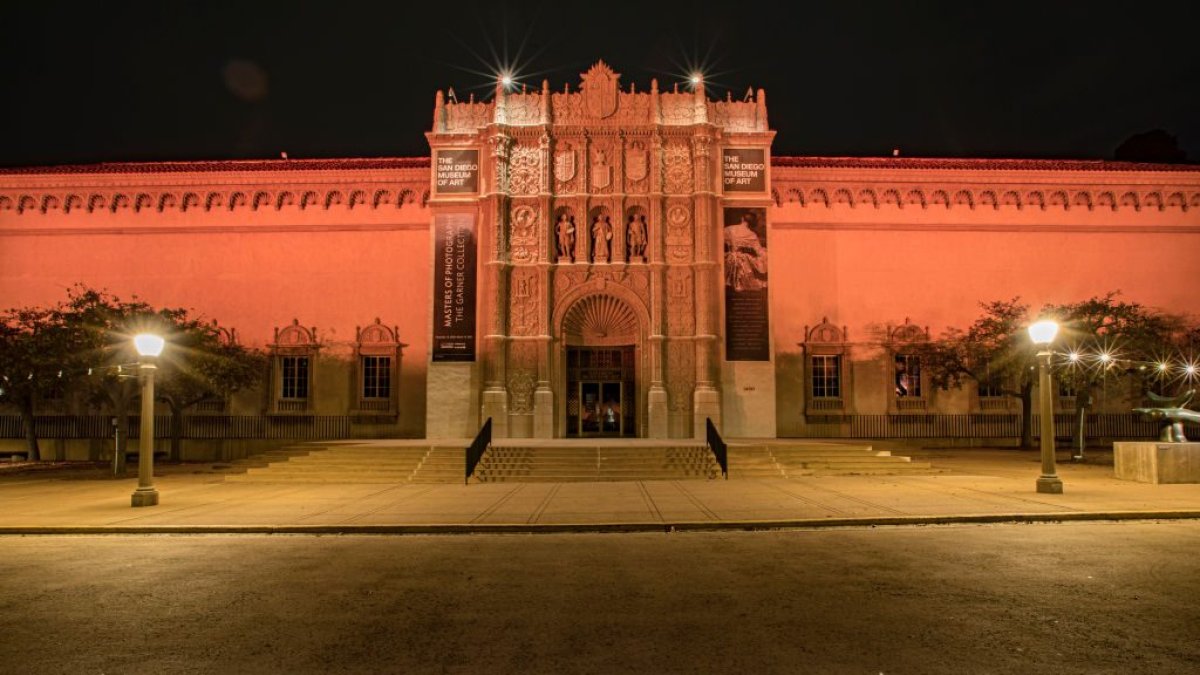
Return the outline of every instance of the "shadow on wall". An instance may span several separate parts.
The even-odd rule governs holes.
[[[804,369],[804,357],[802,352],[776,352],[776,394],[777,436],[782,437],[799,436],[805,420],[803,414],[805,402]]]

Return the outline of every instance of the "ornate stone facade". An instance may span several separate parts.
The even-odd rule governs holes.
[[[660,92],[656,81],[640,93],[634,85],[623,88],[619,74],[601,61],[582,74],[579,89],[552,93],[547,82],[539,91],[508,92],[497,86],[489,118],[456,110],[462,104],[474,112],[481,103],[451,104],[439,96],[433,132],[429,136],[432,149],[477,147],[493,164],[480,173],[494,179],[478,191],[480,241],[497,241],[491,251],[484,250],[481,311],[500,332],[490,334],[480,355],[489,382],[506,382],[506,390],[484,394],[485,413],[497,420],[500,435],[523,433],[529,426],[514,417],[531,414],[550,416],[554,435],[566,435],[565,391],[576,385],[568,376],[568,350],[613,344],[611,337],[585,332],[569,338],[561,322],[573,306],[602,296],[626,307],[631,316],[640,317],[636,331],[624,334],[638,361],[622,405],[637,405],[635,435],[692,436],[701,416],[719,418],[719,366],[714,343],[716,312],[698,306],[697,297],[710,304],[718,295],[720,254],[715,244],[722,226],[717,202],[721,179],[712,160],[712,147],[739,144],[768,150],[773,133],[767,129],[764,104],[708,101],[702,84],[690,92]],[[531,338],[548,346],[544,362],[519,366],[549,388],[551,410],[530,410],[526,375],[515,376],[518,344],[526,361]],[[651,390],[670,392],[669,419],[652,419],[647,399]],[[434,196],[433,208],[459,208],[462,199]],[[753,198],[764,203],[770,198],[765,191]],[[692,397],[701,382],[706,395]]]

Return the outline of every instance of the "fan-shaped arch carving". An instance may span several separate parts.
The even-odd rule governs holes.
[[[859,191],[857,199],[860,203],[868,204],[877,209],[879,205],[878,197],[874,189],[864,188]]]
[[[382,324],[381,319],[377,317],[373,323],[365,327],[360,327],[356,328],[357,334],[357,342],[364,344],[394,344],[398,342],[396,329],[387,326]]]
[[[1080,191],[1075,194],[1073,201],[1074,205],[1084,207],[1090,211],[1095,207],[1090,192],[1086,191]]]
[[[301,210],[303,210],[310,206],[317,204],[319,197],[315,191],[305,191],[301,197],[299,206]]]
[[[223,194],[216,192],[211,192],[206,196],[205,203],[205,210],[210,211],[214,208],[222,205],[223,201]]]
[[[144,209],[152,208],[153,202],[151,195],[144,193],[138,193],[133,200],[133,207],[135,212],[140,212]]]
[[[46,195],[42,197],[40,209],[42,213],[45,213],[51,209],[57,209],[60,203],[58,197],[51,195]]]
[[[573,305],[567,312],[562,323],[564,337],[568,344],[582,345],[633,344],[638,341],[639,323],[637,315],[627,303],[615,296],[604,294],[597,294],[584,297]]]
[[[64,213],[69,213],[74,209],[83,208],[83,201],[81,196],[76,194],[70,194],[65,197],[63,204]]]
[[[386,189],[376,189],[372,198],[372,208],[378,209],[383,204],[391,203],[390,202],[392,194],[390,190]]]
[[[821,323],[810,328],[806,327],[806,333],[805,340],[809,343],[836,344],[845,342],[847,338],[847,332],[845,327],[840,328],[830,323],[827,317],[824,317]]]
[[[251,205],[252,210],[258,211],[261,207],[270,203],[270,194],[265,191],[257,191],[253,197]]]
[[[293,324],[280,328],[275,328],[275,345],[281,347],[285,346],[294,347],[306,347],[315,345],[316,341],[316,337],[315,328],[307,328],[299,324],[298,319],[293,319]]]

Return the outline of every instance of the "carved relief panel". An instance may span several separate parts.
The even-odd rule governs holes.
[[[691,261],[693,248],[692,219],[692,209],[688,200],[676,199],[669,199],[667,205],[665,213],[666,225],[666,253],[667,261],[673,263],[684,263]]]
[[[540,224],[539,211],[537,203],[517,203],[512,206],[510,221],[510,233],[509,240],[511,261],[516,264],[528,264],[536,261],[538,257]]]
[[[667,385],[669,410],[674,413],[689,413],[692,408],[692,394],[695,384],[695,351],[693,343],[689,341],[673,341],[668,344],[667,353]]]
[[[556,145],[553,156],[553,178],[556,192],[562,193],[579,192],[579,177],[581,173],[579,169],[580,155],[579,149],[581,146],[580,141],[572,140],[560,140]]]
[[[667,271],[667,313],[668,335],[677,336],[684,336],[693,335],[695,331],[694,293],[693,284],[693,270],[689,267],[670,267]]]
[[[540,193],[541,157],[541,150],[537,145],[521,143],[512,148],[509,164],[509,182],[511,194],[516,195],[534,195]]]
[[[509,394],[509,412],[515,414],[529,414],[533,412],[533,395],[536,387],[538,352],[539,343],[532,341],[517,341],[509,344],[509,363],[507,383],[507,387]]]
[[[528,267],[518,267],[513,270],[510,287],[511,304],[510,319],[510,334],[518,336],[531,336],[540,334],[540,313],[538,269]]]
[[[666,142],[664,149],[665,177],[664,191],[670,194],[683,194],[692,192],[693,169],[689,143],[682,139],[671,139]]]

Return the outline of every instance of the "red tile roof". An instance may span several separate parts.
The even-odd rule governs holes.
[[[0,174],[110,174],[245,171],[303,171],[350,170],[428,169],[430,165],[430,157],[401,158],[274,159],[178,161],[166,162],[110,162],[91,164],[48,166],[0,167]],[[776,167],[872,169],[930,169],[1063,171],[1148,171],[1193,172],[1200,171],[1200,164],[1168,164],[1125,162],[1102,160],[945,158],[905,157],[816,157],[774,156],[771,164]]]
[[[17,167],[0,167],[0,174],[81,174],[100,173],[104,174],[245,171],[299,171],[411,169],[430,168],[430,157],[411,157],[407,158],[370,158],[216,160],[155,162],[109,162],[93,164]]]
[[[1068,171],[1157,171],[1188,172],[1200,171],[1200,164],[1173,164],[1132,162],[1100,160],[1045,159],[936,158],[916,157],[797,157],[775,156],[771,159],[774,167],[902,169]]]

